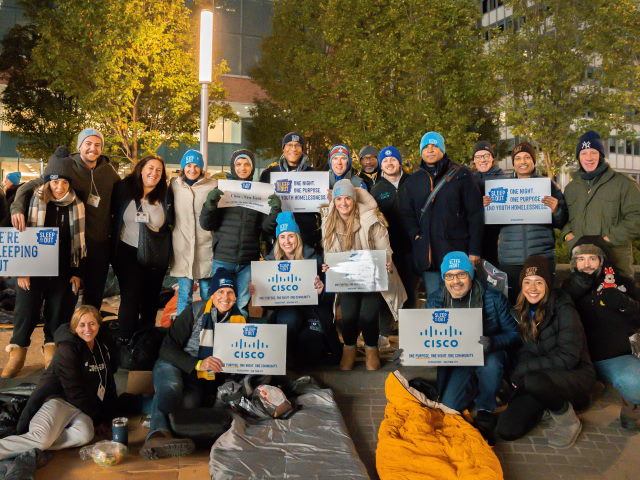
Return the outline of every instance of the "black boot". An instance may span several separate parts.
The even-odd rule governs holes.
[[[497,421],[496,415],[491,412],[484,410],[479,410],[475,418],[474,422],[474,426],[478,429],[489,445],[494,446],[496,442],[495,435],[495,429]]]

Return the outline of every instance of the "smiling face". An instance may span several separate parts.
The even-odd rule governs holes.
[[[85,138],[79,148],[80,157],[88,166],[93,167],[96,163],[101,154],[103,146],[101,139],[97,136],[90,136]]]
[[[184,171],[185,177],[190,180],[195,180],[199,178],[201,174],[201,170],[198,164],[194,163],[190,163],[185,166]]]
[[[100,326],[99,322],[95,319],[93,315],[89,313],[85,313],[80,319],[75,329],[75,333],[91,347],[93,346],[94,340],[97,335],[99,331]]]
[[[535,166],[532,156],[527,152],[522,151],[516,154],[513,160],[514,168],[518,178],[526,178],[530,177],[534,170]]]
[[[354,209],[355,203],[353,198],[349,196],[344,195],[334,198],[335,207],[339,214],[343,219],[348,218]]]
[[[547,286],[545,280],[541,277],[537,275],[531,275],[523,278],[522,283],[522,287],[521,291],[524,296],[531,305],[536,304],[541,301],[544,297],[547,290]]]
[[[400,164],[395,157],[386,157],[382,160],[381,167],[383,173],[390,176],[394,176],[400,173]]]
[[[599,269],[601,265],[601,261],[599,255],[586,254],[582,254],[575,257],[576,269],[580,272],[584,273],[591,274],[595,272]]]
[[[579,161],[582,168],[586,173],[594,171],[597,167],[599,163],[600,158],[600,154],[597,149],[590,148],[579,151]]]
[[[492,154],[487,150],[480,150],[475,153],[473,159],[476,168],[478,172],[484,173],[490,170],[493,165],[494,160]]]
[[[347,170],[348,163],[348,159],[346,155],[336,154],[331,159],[331,166],[332,170],[336,176],[342,176]]]
[[[252,172],[252,164],[250,159],[245,157],[238,157],[234,162],[234,166],[236,174],[240,179],[245,179],[249,178]]]
[[[369,174],[373,173],[376,169],[378,165],[378,161],[377,157],[371,154],[368,154],[360,158],[361,167],[364,172]]]
[[[462,298],[470,291],[472,284],[472,280],[469,274],[465,270],[457,269],[453,269],[445,273],[444,276],[445,286],[449,292],[452,298],[457,299]]]
[[[298,235],[294,232],[282,232],[278,237],[278,242],[285,255],[289,258],[293,256],[298,245]]]
[[[53,195],[56,200],[60,200],[68,193],[70,185],[68,181],[62,178],[50,180],[49,185],[51,191]]]
[[[211,298],[214,306],[220,313],[224,313],[228,311],[232,308],[236,301],[236,295],[233,289],[228,287],[223,287],[214,292]]]
[[[285,144],[283,150],[283,154],[289,166],[297,166],[301,159],[303,155],[302,143],[292,141]]]
[[[141,171],[141,178],[144,189],[153,189],[159,182],[162,176],[163,171],[164,167],[163,163],[159,160],[155,159],[151,159],[144,165]]]
[[[438,147],[432,144],[429,144],[422,150],[421,157],[424,162],[428,165],[433,165],[443,158],[444,154]]]

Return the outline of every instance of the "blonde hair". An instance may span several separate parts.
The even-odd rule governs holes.
[[[71,332],[75,334],[78,325],[81,319],[85,314],[89,314],[94,317],[100,327],[102,323],[102,318],[98,310],[94,306],[90,305],[82,305],[75,310],[71,318],[70,322],[70,326]]]
[[[300,260],[304,259],[303,252],[303,244],[302,240],[300,236],[297,232],[292,232],[296,235],[297,241],[297,245],[294,251],[294,260]],[[279,236],[278,236],[275,243],[274,248],[274,254],[275,260],[281,260],[286,259],[286,255],[279,242]]]
[[[353,197],[354,206],[346,223],[342,218],[337,211],[335,207],[334,199],[333,198],[326,217],[326,225],[323,236],[322,243],[323,249],[330,252],[333,245],[337,242],[343,251],[353,250],[355,242],[355,233],[353,229],[354,224],[359,220],[359,210],[357,202]],[[340,243],[338,233],[338,229],[345,233],[345,240],[344,244]]]

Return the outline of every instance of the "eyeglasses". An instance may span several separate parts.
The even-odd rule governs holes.
[[[445,273],[444,276],[444,280],[449,281],[451,281],[455,279],[459,280],[463,280],[467,278],[469,274],[466,272],[461,272],[456,274],[450,273]]]
[[[474,155],[474,160],[480,160],[485,159],[483,160],[488,160],[491,158],[491,154],[487,153],[487,154]]]

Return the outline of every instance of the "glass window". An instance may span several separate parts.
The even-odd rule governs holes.
[[[626,154],[631,155],[633,154],[633,149],[632,151],[633,144],[632,140],[628,139],[626,141],[626,148],[625,150]]]
[[[617,144],[617,153],[622,155],[625,151],[625,140],[623,139],[618,139]]]
[[[636,138],[633,142],[634,148],[633,146],[634,150],[633,154],[636,155],[640,156],[640,138]]]
[[[214,32],[214,63],[219,63],[222,59],[226,60],[230,70],[227,73],[234,75],[242,75],[241,54],[241,35],[218,32]]]
[[[218,30],[229,33],[242,33],[241,0],[219,0],[215,2],[215,12],[214,31]]]
[[[610,137],[608,141],[609,145],[609,153],[616,153],[616,138],[614,137]]]
[[[260,58],[261,54],[260,46],[263,39],[259,37],[243,36],[242,53],[242,62],[241,75],[249,75],[250,70],[257,64]]]
[[[271,31],[271,24],[273,3],[271,1],[259,0],[244,0],[242,12],[243,23],[242,28],[242,34],[247,35],[259,36],[263,37],[269,35]]]

